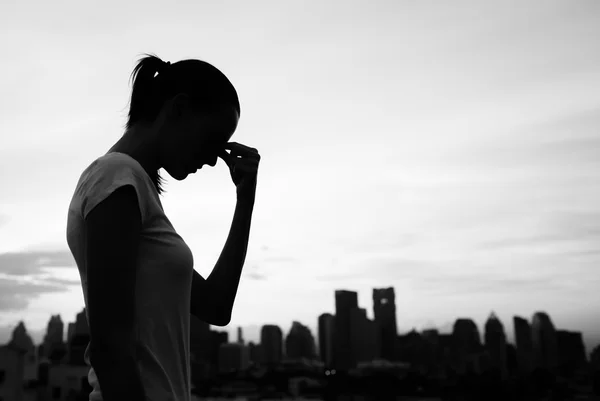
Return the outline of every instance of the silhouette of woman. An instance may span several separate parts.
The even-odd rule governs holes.
[[[217,68],[203,61],[190,59],[171,64],[146,53],[132,72],[133,88],[125,133],[106,154],[93,161],[83,172],[77,184],[68,212],[67,241],[80,273],[91,339],[85,351],[85,361],[90,367],[88,379],[92,389],[90,401],[144,400],[190,401],[190,313],[212,325],[224,326],[229,323],[247,248],[260,157],[256,149],[229,141],[237,126],[241,107],[233,85]],[[181,180],[205,165],[214,166],[219,157],[227,164],[236,188],[237,202],[229,235],[212,273],[205,279],[193,269],[193,258],[189,248],[173,227],[163,210],[159,196],[163,191],[159,169],[164,168],[174,179]]]

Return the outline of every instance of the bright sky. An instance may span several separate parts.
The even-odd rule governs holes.
[[[583,331],[588,347],[600,343],[599,298],[600,226],[600,2],[595,0],[483,1],[228,1],[212,2],[104,1],[94,8],[84,1],[23,1],[0,4],[0,112],[0,189],[0,343],[21,318],[37,340],[52,314],[60,313],[66,323],[84,306],[78,273],[66,244],[66,211],[79,176],[87,165],[107,151],[122,135],[130,92],[128,77],[141,54],[149,51],[170,62],[196,57],[214,64],[228,76],[238,90],[243,114],[233,140],[258,148],[262,157],[249,252],[231,326],[248,326],[250,333],[263,323],[277,323],[287,332],[295,319],[315,329],[319,313],[334,311],[334,289],[358,290],[360,303],[372,317],[371,288],[392,286],[396,289],[398,322],[401,332],[435,326],[447,331],[456,317],[473,317],[481,328],[490,311],[495,311],[512,338],[512,315],[530,317],[538,310],[548,311],[556,327]],[[168,217],[193,250],[198,272],[208,275],[225,241],[233,213],[236,193],[223,163],[178,182],[170,179],[163,201]]]

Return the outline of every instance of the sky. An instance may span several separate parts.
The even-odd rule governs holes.
[[[169,62],[196,57],[216,65],[234,84],[241,100],[241,118],[233,140],[257,148],[262,155],[248,255],[230,327],[244,326],[251,340],[262,324],[279,324],[286,333],[295,319],[315,330],[319,313],[334,312],[335,289],[358,290],[360,303],[372,318],[372,288],[395,287],[399,332],[435,327],[447,333],[457,317],[472,317],[481,328],[492,310],[498,315],[511,339],[513,315],[531,318],[536,311],[547,311],[557,328],[582,331],[589,351],[600,342],[600,273],[600,51],[600,3],[595,0],[415,1],[233,1],[209,2],[105,1],[97,3],[58,0],[51,2],[23,0],[0,4],[0,115],[0,342],[7,341],[12,329],[21,319],[38,342],[52,313],[69,323],[84,306],[78,272],[66,243],[66,211],[81,172],[121,137],[128,109],[130,72],[143,53],[154,53]],[[235,189],[223,163],[178,182],[169,178],[162,200],[167,216],[193,251],[196,271],[208,276],[226,240],[235,205]]]

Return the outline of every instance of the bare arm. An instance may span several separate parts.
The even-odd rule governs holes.
[[[226,326],[230,321],[233,307],[247,251],[250,229],[253,207],[253,202],[238,200],[229,234],[220,256],[213,270],[206,280],[195,271],[192,284],[192,303],[191,308],[192,314],[210,324],[218,326]]]
[[[134,297],[136,276],[137,252],[141,222],[141,216],[135,191],[132,186],[125,186],[118,189],[91,211],[86,220],[87,249],[88,307],[90,335],[90,355],[91,363],[97,375],[104,401],[142,401],[146,399],[135,357]]]
[[[225,245],[213,270],[206,280],[205,280],[195,271],[192,287],[191,309],[194,315],[208,323],[219,326],[226,326],[230,322],[234,303],[247,251],[252,215],[255,199],[258,166],[260,161],[260,155],[256,149],[231,141],[218,156],[225,161],[229,168],[232,180],[236,186],[237,201],[232,224]],[[225,150],[231,150],[230,154]]]

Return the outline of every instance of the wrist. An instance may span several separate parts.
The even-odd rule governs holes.
[[[255,200],[255,195],[253,194],[238,193],[237,196],[237,204],[240,205],[249,207],[253,208]]]

